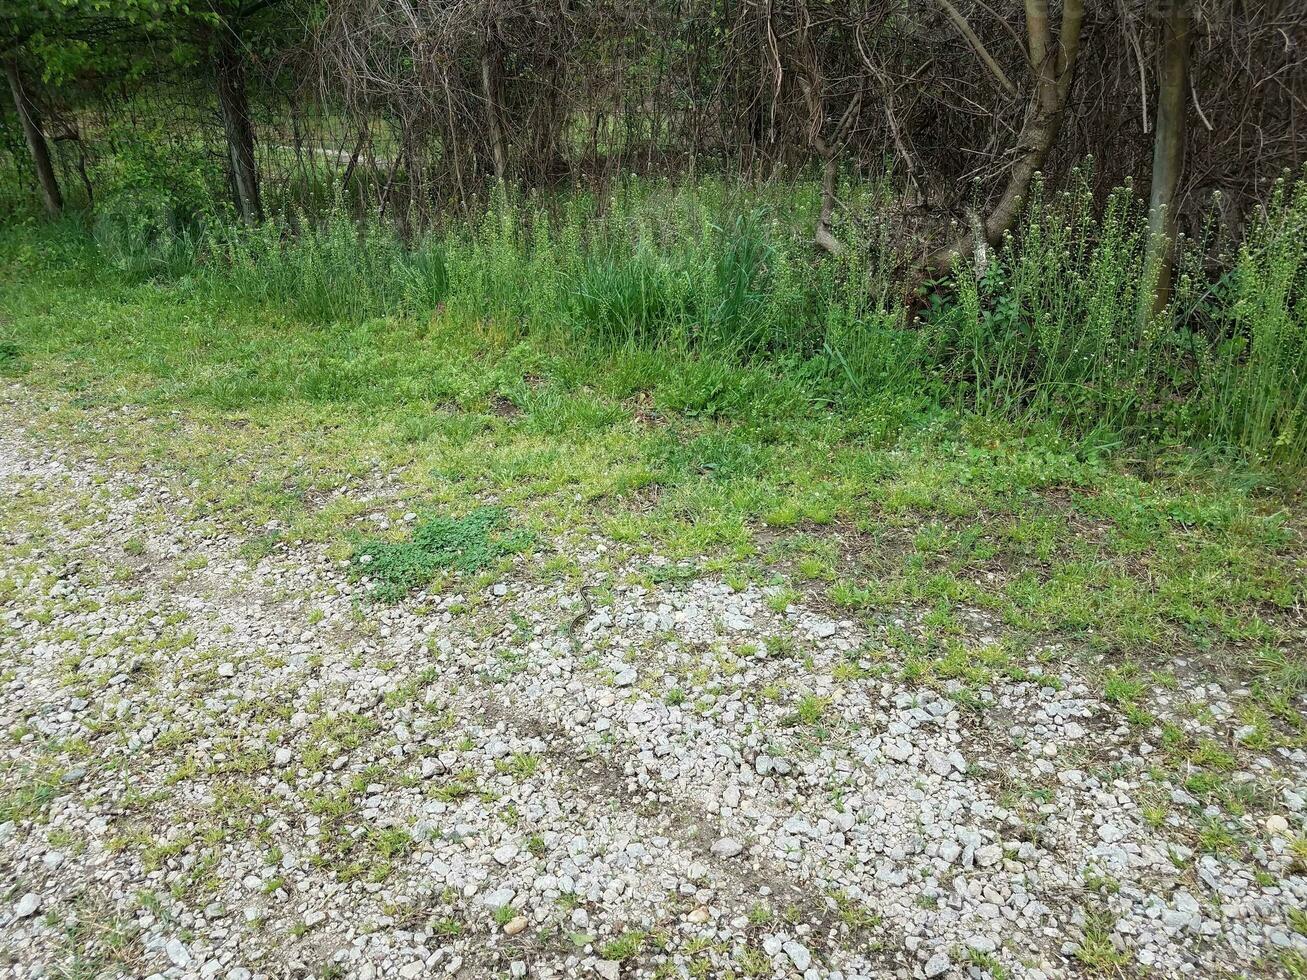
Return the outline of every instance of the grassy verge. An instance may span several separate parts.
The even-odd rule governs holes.
[[[1216,231],[1181,245],[1172,309],[1153,316],[1147,217],[1130,188],[1122,188],[1099,206],[1084,179],[1048,199],[1036,188],[1017,232],[992,251],[982,270],[965,267],[938,282],[916,283],[888,228],[885,187],[861,183],[843,188],[838,231],[848,247],[836,258],[815,259],[805,216],[813,213],[815,188],[801,183],[751,187],[712,181],[677,187],[631,181],[603,200],[582,192],[523,198],[498,192],[468,217],[452,216],[402,242],[394,227],[357,222],[336,211],[248,229],[220,225],[178,234],[176,221],[99,216],[93,231],[100,258],[128,278],[154,277],[191,284],[221,302],[235,298],[276,308],[307,322],[365,324],[370,318],[444,310],[460,321],[487,321],[551,344],[623,346],[771,363],[803,381],[809,395],[854,410],[891,394],[1028,425],[1052,424],[1081,443],[1195,447],[1212,456],[1293,472],[1307,464],[1307,395],[1298,379],[1307,374],[1307,184],[1281,182],[1240,243]]]
[[[381,511],[399,527],[410,508],[462,517],[487,504],[511,509],[516,524],[545,542],[599,534],[636,552],[682,558],[737,583],[781,576],[790,590],[855,615],[891,619],[911,610],[907,669],[936,678],[965,678],[985,665],[966,642],[976,616],[984,616],[1017,648],[1061,642],[1102,656],[1124,672],[1175,670],[1183,657],[1236,673],[1265,692],[1265,707],[1293,731],[1303,725],[1292,704],[1304,687],[1302,510],[1293,491],[1180,454],[1137,460],[1069,440],[1053,425],[1015,424],[945,407],[897,386],[833,401],[828,376],[780,359],[751,359],[683,346],[520,330],[456,307],[334,319],[188,275],[128,280],[79,236],[19,228],[3,236],[0,330],[1,369],[35,398],[52,397],[42,425],[129,465],[164,462],[191,485],[195,517],[238,529],[252,558],[286,540],[326,541],[345,558]],[[577,560],[564,548],[543,563],[545,574],[580,575]],[[379,499],[341,491],[370,482],[387,486]]]

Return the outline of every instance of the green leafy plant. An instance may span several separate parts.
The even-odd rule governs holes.
[[[409,541],[365,540],[356,545],[352,567],[357,574],[369,576],[377,585],[376,594],[384,600],[392,601],[431,582],[440,572],[451,570],[468,573],[483,569],[501,557],[526,551],[533,544],[533,534],[524,530],[507,530],[507,513],[500,508],[481,507],[460,518],[435,515],[417,524]]]

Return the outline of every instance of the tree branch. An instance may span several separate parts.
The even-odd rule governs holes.
[[[967,41],[980,59],[1005,91],[1014,96],[1017,94],[1017,89],[990,53],[967,20],[949,0],[936,0],[939,6],[944,10],[959,32]]]

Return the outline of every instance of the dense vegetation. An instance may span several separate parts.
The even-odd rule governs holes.
[[[1183,251],[1173,304],[1185,317],[1151,314],[1147,216],[1124,190],[1097,214],[1086,186],[1035,199],[1018,236],[1010,236],[978,277],[970,267],[922,287],[921,301],[905,305],[894,247],[850,221],[836,227],[854,245],[835,258],[814,262],[803,228],[789,218],[815,186],[758,191],[703,182],[690,187],[628,183],[603,202],[588,194],[527,198],[498,195],[474,222],[443,222],[408,243],[376,222],[360,226],[343,214],[296,228],[271,220],[254,229],[222,225],[191,234],[165,235],[118,222],[70,223],[41,235],[43,245],[96,278],[173,283],[204,292],[219,304],[235,300],[285,312],[308,323],[379,330],[389,317],[428,319],[436,312],[464,323],[491,322],[511,335],[553,344],[710,354],[744,364],[764,362],[793,377],[806,399],[857,412],[872,407],[892,414],[896,427],[939,406],[1026,423],[1053,423],[1087,445],[1190,446],[1247,462],[1297,467],[1307,456],[1307,348],[1303,323],[1307,278],[1307,184],[1282,184],[1215,281],[1205,272],[1198,247]],[[879,197],[865,190],[859,207],[873,215]],[[33,231],[15,230],[9,242],[27,242]]]
[[[37,248],[94,276],[179,285],[349,331],[441,315],[549,343],[706,355],[788,376],[807,403],[885,415],[889,429],[918,424],[942,409],[1055,428],[1087,447],[1182,448],[1291,473],[1307,459],[1304,314],[1307,291],[1307,190],[1301,121],[1307,18],[1294,3],[1181,2],[1085,9],[1080,2],[770,5],[764,15],[745,7],[507,4],[483,0],[456,5],[251,3],[46,0],[0,7],[0,35],[13,99],[2,184],[10,250]],[[34,341],[5,326],[14,358]],[[40,209],[62,220],[38,229]]]

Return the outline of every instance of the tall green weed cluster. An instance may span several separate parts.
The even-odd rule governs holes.
[[[448,286],[443,253],[432,241],[410,249],[390,229],[375,225],[361,225],[337,210],[318,223],[300,222],[297,230],[271,220],[254,228],[227,226],[204,237],[196,256],[195,275],[216,294],[287,308],[300,318],[319,323],[357,323],[370,318],[429,310],[446,297]]]
[[[1095,208],[1086,183],[1048,197],[1037,186],[1017,234],[1009,234],[982,270],[960,266],[951,283],[943,283],[926,318],[935,358],[954,382],[956,397],[977,412],[1056,419],[1082,432],[1098,429],[1114,433],[1141,423],[1157,403],[1168,380],[1168,351],[1159,324],[1149,313],[1154,279],[1146,270],[1147,222],[1143,207],[1129,186],[1114,192],[1101,210]]]
[[[228,225],[194,236],[190,274],[217,294],[281,306],[315,322],[354,321],[399,314],[426,316],[436,309],[517,332],[601,345],[703,351],[743,358],[773,357],[829,376],[831,393],[849,395],[865,385],[898,383],[913,367],[922,339],[905,327],[905,314],[891,298],[892,253],[883,239],[850,226],[852,244],[836,262],[814,263],[807,235],[808,187],[747,190],[721,182],[704,182],[690,187],[632,181],[605,198],[589,193],[522,198],[498,190],[469,220],[449,219],[404,243],[389,225],[355,221],[340,208],[320,217],[298,214],[293,222],[271,221],[252,229]]]
[[[982,272],[962,267],[934,295],[924,328],[932,342],[927,361],[947,380],[952,396],[976,412],[1020,419],[1053,420],[1076,435],[1154,443],[1176,441],[1234,450],[1255,462],[1307,463],[1304,384],[1307,379],[1307,180],[1282,182],[1224,270],[1205,266],[1222,242],[1178,243],[1182,267],[1171,307],[1155,316],[1151,309],[1156,277],[1147,259],[1147,211],[1129,185],[1116,190],[1101,209],[1095,206],[1085,178],[1054,196],[1037,189],[1020,228],[1006,239]]]
[[[1207,342],[1194,344],[1195,408],[1190,422],[1195,435],[1214,443],[1237,447],[1250,458],[1299,465],[1307,461],[1307,180],[1278,184],[1269,204],[1239,248],[1231,268],[1210,285],[1200,270],[1182,277],[1182,302],[1204,317],[1193,330]]]

